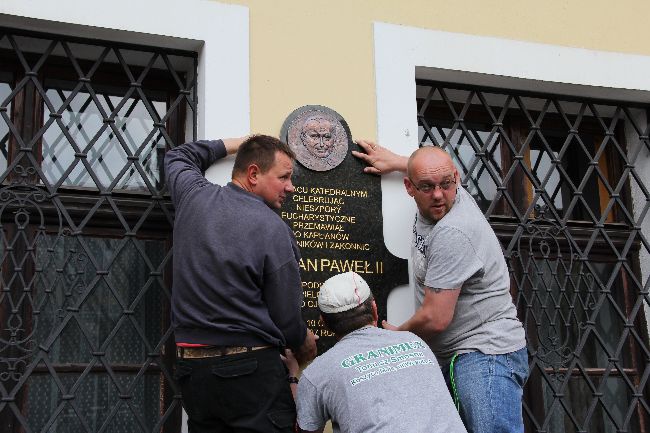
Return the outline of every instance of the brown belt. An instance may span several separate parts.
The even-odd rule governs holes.
[[[257,346],[253,347],[239,346],[216,346],[194,347],[185,347],[177,346],[176,351],[177,358],[185,359],[208,358],[248,352],[273,347],[268,345],[266,346]]]

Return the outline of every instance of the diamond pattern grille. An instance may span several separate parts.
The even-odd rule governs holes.
[[[650,193],[650,141],[648,137],[648,106],[471,87],[418,80],[417,95],[420,146],[438,145],[450,153],[460,171],[463,186],[473,195],[500,238],[511,274],[512,292],[527,333],[531,375],[525,390],[524,415],[527,431],[560,433],[577,432],[650,432],[650,402],[649,398],[650,357],[647,318],[650,313],[650,215]]]
[[[185,141],[186,122],[196,140],[196,81],[197,57],[195,53],[32,33],[0,27],[0,258],[0,424],[5,432],[168,432],[180,430],[180,393],[172,377],[173,342],[169,321],[172,209],[163,180],[162,161],[165,150]]]

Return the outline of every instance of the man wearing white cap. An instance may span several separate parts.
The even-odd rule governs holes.
[[[330,278],[320,287],[318,303],[324,325],[336,335],[337,343],[304,370],[298,384],[296,401],[298,426],[302,432],[322,432],[326,422],[331,419],[334,432],[366,433],[371,432],[442,432],[449,433],[466,432],[449,394],[435,357],[424,341],[412,333],[404,331],[390,331],[377,328],[377,307],[367,283],[357,273],[347,272]],[[296,364],[289,365],[291,373],[295,373]]]

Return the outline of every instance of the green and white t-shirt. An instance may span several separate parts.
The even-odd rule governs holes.
[[[299,382],[296,402],[299,428],[307,431],[321,429],[330,418],[334,432],[362,433],[381,432],[433,433],[438,432],[453,433],[466,432],[452,401],[435,357],[424,341],[410,332],[399,332],[370,327],[365,327],[348,334],[333,346],[329,351],[318,357],[305,369]]]

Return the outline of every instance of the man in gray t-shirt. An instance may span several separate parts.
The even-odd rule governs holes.
[[[454,406],[435,357],[424,341],[410,332],[396,332],[377,328],[377,308],[367,284],[357,273],[349,272],[331,277],[321,286],[318,301],[324,323],[335,335],[338,341],[333,347],[313,361],[304,371],[298,383],[296,401],[298,426],[302,432],[322,432],[326,422],[331,419],[334,432],[365,433],[377,432],[440,433],[465,433],[466,431]],[[295,374],[296,366],[289,363],[290,373]]]
[[[511,298],[508,269],[497,236],[473,199],[459,184],[459,174],[448,153],[437,147],[424,147],[416,150],[408,160],[370,142],[358,141],[366,153],[352,153],[370,164],[366,172],[380,174],[396,171],[406,171],[404,182],[408,194],[414,198],[418,211],[413,227],[412,258],[417,310],[411,318],[398,327],[384,321],[383,328],[412,331],[426,341],[441,362],[448,384],[459,401],[461,416],[469,432],[523,432],[521,398],[528,371],[525,334]]]
[[[417,305],[423,306],[427,288],[461,289],[449,296],[457,296],[453,317],[446,327],[427,340],[441,362],[447,364],[455,353],[478,351],[487,354],[499,354],[515,351],[525,346],[525,336],[521,322],[517,319],[516,312],[509,290],[510,283],[508,271],[498,239],[472,197],[459,185],[453,204],[445,217],[433,222],[418,212],[413,227],[413,235],[416,241],[412,243],[412,253]]]

